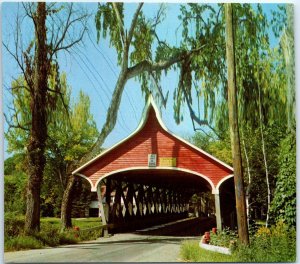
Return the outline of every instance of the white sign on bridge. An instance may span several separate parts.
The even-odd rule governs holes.
[[[157,155],[158,154],[148,154],[148,166],[151,167],[156,167]]]

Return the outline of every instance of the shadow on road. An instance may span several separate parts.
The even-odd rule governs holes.
[[[179,237],[159,237],[155,236],[151,237],[147,237],[143,238],[140,234],[138,237],[131,239],[126,239],[124,238],[119,240],[119,239],[109,241],[109,237],[107,241],[105,238],[101,238],[102,241],[97,241],[87,242],[80,244],[80,249],[98,249],[100,245],[103,247],[107,246],[108,247],[112,245],[140,245],[144,244],[146,247],[146,245],[155,244],[159,244],[168,245],[166,244],[175,245],[179,245],[181,244],[183,240],[193,239],[193,240],[198,238],[196,237],[185,237],[187,238]],[[64,248],[74,248],[75,244],[71,246],[64,246]]]
[[[182,221],[176,222],[172,225],[168,225],[164,227],[152,230],[146,230],[148,229],[137,231],[135,233],[144,235],[165,236],[173,236],[178,237],[183,236],[181,237],[192,236],[200,236],[204,234],[204,232],[211,230],[212,227],[215,227],[215,219],[213,218],[195,218],[191,219],[187,219],[186,221]]]

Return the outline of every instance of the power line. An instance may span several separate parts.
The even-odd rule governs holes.
[[[105,56],[105,55],[95,44],[90,35],[88,30],[88,36],[92,44],[96,50],[97,51],[98,51],[107,63],[108,66],[115,76],[117,80],[118,78],[117,74],[113,68],[114,67],[112,62],[111,61],[108,56]],[[126,88],[124,91],[129,103],[130,104],[133,111],[134,116],[137,122],[138,122],[138,119],[136,115],[137,110],[134,106],[134,105],[131,100],[126,90]],[[94,39],[95,37],[95,36],[92,32]]]
[[[100,86],[100,87],[105,94],[108,100],[109,102],[110,100],[109,96],[107,96],[106,91],[98,80],[94,73],[87,64],[86,62],[87,60],[92,66],[92,67],[94,66],[90,61],[86,55],[81,51],[78,51],[83,54],[86,60],[82,59],[81,55],[78,52],[77,54],[83,63],[84,63],[88,70],[92,75]],[[125,128],[130,132],[130,130],[126,124],[126,123],[123,117],[122,112],[120,112],[120,115],[119,115],[122,121]],[[108,91],[110,91],[109,87],[107,85],[104,81],[100,74],[97,72],[101,79],[104,83],[104,84]]]
[[[85,66],[87,69],[93,76],[95,78],[101,89],[105,94],[108,100],[109,102],[110,100],[110,99],[105,90],[102,86],[98,81],[93,72],[88,66],[85,61],[78,52],[76,52],[73,48],[73,51],[78,57]],[[82,66],[78,61],[75,56],[73,56],[75,60],[82,70],[90,82],[100,98],[102,105],[106,106],[105,105],[103,101],[102,98],[102,97],[99,92],[96,86],[85,70],[84,70]],[[118,122],[120,126],[124,131],[129,132],[130,132],[130,130],[126,125],[126,123],[121,113],[120,116],[124,124],[123,126],[120,122]],[[125,128],[124,126],[125,124]]]

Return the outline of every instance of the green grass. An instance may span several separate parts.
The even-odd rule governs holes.
[[[99,226],[103,223],[101,223],[101,219],[96,217],[92,217],[90,218],[72,218],[72,224],[73,226],[77,226],[81,229],[92,228],[98,226]],[[52,224],[53,226],[59,228],[60,226],[60,218],[50,217],[45,217],[41,218],[41,228],[43,228],[43,224],[48,223]]]
[[[199,243],[200,239],[196,241],[186,241],[182,243],[180,255],[182,260],[186,262],[234,262],[234,260],[232,256],[219,253],[206,250],[199,247]]]
[[[5,237],[4,250],[7,251],[14,251],[30,249],[37,249],[42,248],[44,247],[43,243],[36,238],[31,236],[24,236],[20,235],[22,236],[12,237]]]
[[[19,216],[6,214],[5,221],[5,251],[12,251],[30,249],[42,248],[46,246],[52,246],[52,247],[65,244],[74,244],[80,242],[78,241],[93,240],[99,238],[102,233],[101,222],[99,218],[72,218],[72,225],[79,227],[80,231],[79,232],[72,229],[67,230],[61,234],[60,229],[60,218],[48,217],[41,218],[41,230],[29,236],[24,235],[24,216]]]

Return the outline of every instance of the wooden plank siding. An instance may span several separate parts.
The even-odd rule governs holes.
[[[136,134],[108,152],[77,172],[84,175],[89,178],[94,186],[98,180],[105,175],[118,170],[134,168],[135,167],[148,167],[148,154],[157,154],[157,166],[159,169],[159,159],[162,157],[176,157],[176,167],[178,168],[190,170],[206,176],[211,180],[215,187],[225,177],[233,173],[231,169],[180,140],[165,130],[160,124],[156,116],[156,113],[152,105],[150,104],[147,117],[144,126]]]

